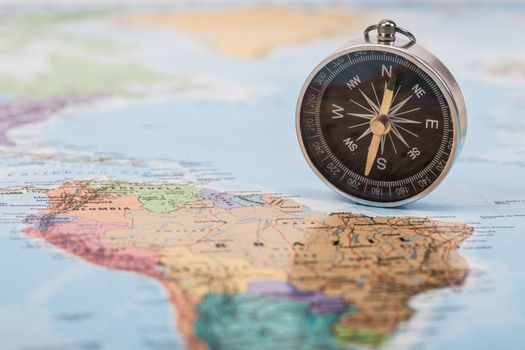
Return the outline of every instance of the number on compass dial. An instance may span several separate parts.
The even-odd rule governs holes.
[[[453,140],[453,126],[450,118],[448,105],[438,85],[429,75],[413,63],[397,54],[368,50],[343,55],[326,64],[314,77],[306,89],[301,107],[300,118],[301,135],[304,147],[312,164],[326,180],[343,192],[362,199],[388,202],[399,201],[422,192],[432,184],[446,168]]]

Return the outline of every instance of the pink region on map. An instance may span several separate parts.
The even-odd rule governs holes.
[[[34,216],[27,218],[25,222],[33,225],[24,229],[24,233],[32,237],[42,238],[66,251],[81,257],[89,262],[109,268],[131,271],[155,277],[161,277],[159,256],[153,252],[141,250],[136,248],[110,245],[100,239],[109,230],[130,228],[125,223],[103,223],[82,218],[72,217],[66,218],[62,217],[58,220],[50,219],[50,215],[44,215],[39,218]]]

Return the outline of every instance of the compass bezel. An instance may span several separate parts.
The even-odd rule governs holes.
[[[449,172],[461,150],[466,135],[467,121],[466,109],[464,99],[458,84],[450,72],[440,60],[419,45],[400,39],[393,43],[372,43],[362,39],[358,39],[349,42],[319,63],[310,74],[301,88],[296,107],[296,132],[302,153],[308,164],[317,176],[335,192],[356,203],[379,207],[395,207],[405,205],[423,198],[435,189],[443,180]],[[396,54],[408,60],[426,73],[436,84],[441,91],[449,106],[453,130],[453,140],[449,158],[443,170],[435,180],[424,190],[410,197],[397,201],[387,201],[381,202],[359,198],[343,191],[325,177],[314,164],[306,150],[300,127],[301,109],[305,93],[318,72],[333,60],[350,53],[365,50],[371,50]]]

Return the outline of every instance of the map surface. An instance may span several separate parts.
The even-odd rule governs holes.
[[[5,349],[281,349],[412,348],[417,349],[522,348],[521,332],[525,324],[523,254],[525,219],[525,195],[521,180],[525,174],[525,139],[520,116],[525,106],[525,48],[507,45],[518,40],[525,7],[490,4],[445,6],[432,3],[392,8],[382,3],[350,6],[234,4],[137,3],[124,8],[120,3],[78,3],[63,1],[44,5],[3,2],[0,8],[0,179],[0,338]],[[295,98],[306,76],[319,61],[349,39],[362,35],[362,28],[387,16],[417,35],[419,43],[440,57],[456,76],[466,98],[469,115],[469,130],[463,153],[442,185],[425,199],[399,209],[379,209],[355,205],[333,193],[307,168],[294,135]],[[475,25],[480,18],[490,15],[495,26],[484,28]]]

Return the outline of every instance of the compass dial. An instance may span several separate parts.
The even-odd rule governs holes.
[[[322,178],[340,191],[357,199],[374,202],[399,202],[422,193],[442,178],[442,174],[446,172],[454,145],[454,128],[447,99],[433,78],[410,60],[392,52],[373,50],[364,50],[344,54],[330,61],[320,68],[307,84],[300,102],[298,125],[303,148],[311,165]]]

